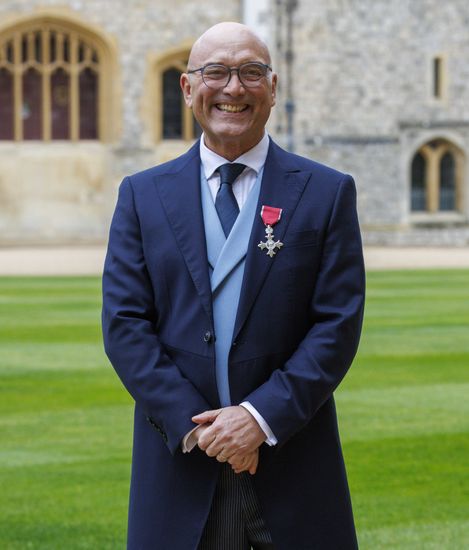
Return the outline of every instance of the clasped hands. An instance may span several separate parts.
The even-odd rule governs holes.
[[[231,406],[219,409],[206,411],[193,417],[192,421],[200,425],[194,432],[198,447],[210,457],[214,457],[220,462],[228,462],[237,474],[247,470],[252,476],[257,470],[259,455],[259,446],[266,440],[266,435],[250,412],[242,406]]]

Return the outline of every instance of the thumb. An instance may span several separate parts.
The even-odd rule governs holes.
[[[192,421],[195,423],[199,424],[203,424],[209,422],[213,422],[221,412],[222,409],[217,409],[215,410],[209,410],[192,417]]]

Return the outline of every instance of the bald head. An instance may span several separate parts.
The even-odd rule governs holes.
[[[236,22],[222,22],[211,27],[198,38],[194,44],[190,53],[188,64],[189,69],[196,68],[209,62],[210,53],[216,50],[222,46],[228,51],[236,52],[242,50],[247,47],[255,47],[266,64],[271,64],[271,57],[267,46],[261,38],[247,26]]]
[[[194,116],[203,130],[205,146],[231,162],[255,146],[264,136],[266,122],[275,103],[277,79],[277,75],[272,72],[270,55],[267,47],[260,37],[245,25],[233,22],[225,22],[216,25],[207,30],[194,44],[190,54],[187,72],[182,74],[180,82],[186,105],[192,109]],[[213,66],[204,80],[204,74],[208,65],[225,67],[228,71]],[[245,80],[241,71],[249,71]],[[226,75],[226,81],[216,77]],[[206,78],[210,79],[207,85]]]

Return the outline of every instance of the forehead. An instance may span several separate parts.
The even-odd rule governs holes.
[[[220,40],[208,40],[204,42],[196,53],[196,58],[199,65],[204,65],[208,63],[221,63],[232,66],[249,61],[259,61],[267,64],[269,60],[264,48],[260,45],[258,41],[250,37],[241,37],[239,38],[232,38],[224,41]]]

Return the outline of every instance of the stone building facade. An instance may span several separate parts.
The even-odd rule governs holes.
[[[300,2],[293,14],[294,28],[294,65],[295,139],[299,152],[353,174],[358,184],[360,218],[367,243],[469,245],[469,180],[465,162],[469,149],[469,6],[464,0],[451,0],[444,3],[428,0],[329,0],[316,2]]]
[[[469,245],[469,177],[466,163],[469,147],[469,5],[463,0],[449,0],[443,4],[430,0],[260,0],[256,2],[200,0],[3,0],[0,4],[0,244],[104,242],[119,183],[124,175],[173,157],[187,149],[199,133],[190,112],[184,108],[177,90],[178,75],[184,68],[192,41],[209,26],[221,20],[248,21],[270,44],[275,69],[280,75],[278,99],[268,130],[283,146],[352,174],[358,183],[360,219],[367,244],[407,244]]]

